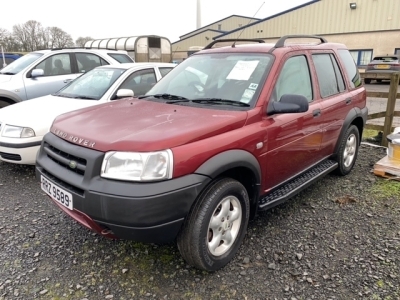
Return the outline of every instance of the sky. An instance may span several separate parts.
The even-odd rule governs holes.
[[[111,38],[144,35],[157,35],[166,37],[172,42],[179,41],[179,37],[196,29],[196,14],[197,0],[115,0],[111,1],[79,0],[58,1],[50,0],[20,0],[16,1],[1,1],[1,10],[15,13],[2,14],[0,21],[0,28],[6,29],[11,32],[14,25],[22,24],[31,19],[40,22],[43,27],[57,26],[72,36],[74,41],[79,37],[91,36],[95,39]],[[201,0],[201,27],[232,15],[238,15],[262,19],[310,1],[310,0]],[[16,4],[20,9],[15,9]]]

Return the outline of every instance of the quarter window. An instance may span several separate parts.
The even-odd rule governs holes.
[[[172,67],[168,67],[168,68],[166,67],[162,67],[164,68],[159,68],[159,70],[161,74],[162,78],[163,77],[167,74],[172,70]]]
[[[288,59],[285,63],[282,69],[274,89],[273,98],[274,101],[279,101],[282,96],[286,94],[292,94],[301,95],[307,98],[308,102],[312,102],[313,97],[311,79],[309,68],[306,57],[304,56],[296,56]]]
[[[332,95],[337,94],[345,90],[343,78],[338,67],[336,60],[332,54],[316,54],[312,55],[318,79],[321,97],[324,98],[328,97]]]
[[[348,50],[342,49],[338,51],[340,57],[343,62],[346,72],[350,81],[350,88],[354,88],[359,86],[363,83],[362,82],[360,75],[352,56]]]

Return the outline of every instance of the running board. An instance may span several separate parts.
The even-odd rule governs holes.
[[[309,186],[313,183],[329,173],[338,167],[338,162],[331,160],[325,160],[303,173],[262,197],[260,198],[259,203],[259,210],[265,210],[277,205],[291,198]]]

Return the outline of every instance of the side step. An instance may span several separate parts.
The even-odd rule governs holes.
[[[332,171],[338,167],[338,162],[331,160],[325,160],[305,172],[294,178],[289,181],[283,185],[273,190],[264,196],[261,197],[259,201],[259,210],[265,210],[277,205],[291,198],[309,186],[313,183]]]

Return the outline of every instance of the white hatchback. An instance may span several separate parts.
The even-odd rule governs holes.
[[[43,137],[49,130],[53,121],[58,115],[79,109],[127,97],[143,95],[158,81],[177,65],[170,63],[128,63],[126,64],[103,66],[95,68],[76,79],[56,93],[11,105],[0,109],[0,160],[18,164],[35,164],[37,154]]]

